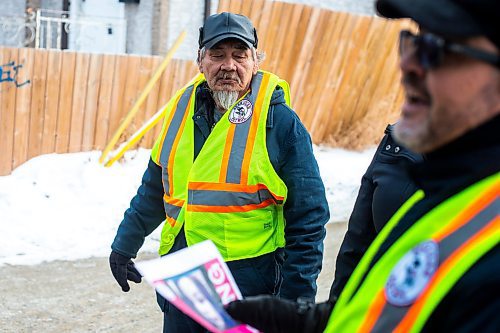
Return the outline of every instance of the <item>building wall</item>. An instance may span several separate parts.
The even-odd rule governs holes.
[[[370,15],[375,15],[374,6],[374,0],[276,0],[280,1],[292,3],[300,3],[308,5],[317,7],[324,8],[336,11],[341,11],[359,14]]]
[[[0,0],[0,28],[0,45],[18,47],[22,46],[24,41],[25,35],[22,31],[18,31],[19,24],[23,24],[25,20],[24,16],[26,7],[26,0]]]
[[[40,7],[45,9],[58,10],[63,10],[63,1],[61,0],[40,0]]]
[[[139,4],[133,3],[125,3],[125,18],[127,22],[127,33],[126,52],[133,54],[152,54],[153,49],[152,45],[153,27],[153,20],[155,5],[155,0],[141,0]]]
[[[198,47],[199,27],[203,25],[204,15],[204,0],[193,0],[189,1],[181,0],[171,0],[169,3],[168,24],[169,28],[167,36],[167,50],[171,47],[181,32],[185,30],[187,34],[185,39],[174,56],[178,58],[195,60]]]
[[[69,7],[70,11],[70,17],[81,22],[70,25],[69,38],[69,49],[84,52],[107,53],[126,53],[127,31],[127,25],[125,21],[125,9],[124,4],[117,1],[87,0],[72,0]]]

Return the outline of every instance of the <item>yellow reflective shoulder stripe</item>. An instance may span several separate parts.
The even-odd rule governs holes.
[[[159,158],[160,164],[167,167],[167,174],[163,176],[164,180],[164,187],[166,195],[172,195],[173,191],[174,173],[173,171],[174,165],[173,161],[179,140],[182,135],[185,122],[189,113],[188,111],[192,98],[191,98],[194,91],[194,85],[188,87],[180,97],[175,111],[166,132]]]
[[[185,91],[189,86],[197,84],[205,80],[203,73],[199,73],[189,82],[182,88],[177,91],[175,95],[171,98],[165,107],[165,119],[160,134],[156,140],[153,147],[151,154],[152,160],[158,165],[160,165],[159,154],[163,146],[165,135],[168,128],[174,112],[180,97]]]
[[[273,89],[269,89],[271,74],[269,73],[259,73],[261,77],[261,81],[259,84],[259,89],[257,89],[257,96],[254,107],[255,112],[253,116],[251,116],[255,119],[252,120],[250,130],[248,134],[247,142],[243,157],[241,168],[241,176],[239,182],[241,184],[248,184],[248,178],[250,162],[252,154],[255,144],[257,131],[259,124],[261,121],[261,115],[264,114],[267,116],[267,110],[263,113],[263,106],[266,99],[269,100],[272,93],[278,81],[275,81],[272,85]],[[273,77],[277,80],[276,76]]]
[[[252,80],[250,93],[243,99],[248,101],[252,106],[252,114],[248,120],[240,124],[230,123],[220,171],[219,181],[227,183],[244,184],[248,184],[248,171],[252,152],[255,140],[255,136],[259,123],[262,112],[262,106],[266,95],[271,74],[259,71]],[[238,108],[239,102],[233,107]]]

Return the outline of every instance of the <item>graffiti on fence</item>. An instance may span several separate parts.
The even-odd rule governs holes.
[[[10,61],[10,62],[0,65],[0,84],[4,83],[5,82],[14,84],[17,88],[21,87],[30,83],[30,79],[23,81],[25,82],[20,82],[18,79],[18,75],[20,70],[23,66],[22,64],[18,64],[16,65],[15,61]]]

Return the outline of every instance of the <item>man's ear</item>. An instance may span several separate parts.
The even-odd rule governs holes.
[[[200,73],[203,73],[202,62],[201,55],[201,51],[199,48],[197,56],[197,63]]]
[[[257,74],[257,72],[259,69],[259,65],[257,59],[254,63],[253,70],[253,75]]]

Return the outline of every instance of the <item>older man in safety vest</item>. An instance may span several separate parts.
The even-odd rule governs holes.
[[[243,295],[271,294],[294,300],[300,298],[314,299],[316,291],[316,280],[321,268],[325,224],[329,217],[325,193],[313,153],[309,134],[291,108],[288,84],[272,73],[259,70],[259,64],[263,56],[257,49],[258,40],[256,31],[249,19],[244,16],[230,13],[211,15],[200,30],[198,60],[200,74],[175,94],[166,107],[163,128],[153,148],[150,162],[140,187],[121,223],[112,246],[110,265],[114,276],[124,291],[129,291],[128,280],[140,283],[140,277],[132,262],[147,235],[164,221],[159,250],[160,256],[209,239],[213,241],[228,264]],[[159,296],[158,302],[164,313],[164,332],[204,332],[203,328],[180,312]]]
[[[426,160],[411,167],[409,171],[420,189],[399,209],[375,239],[349,279],[338,300],[315,305],[302,305],[265,296],[229,303],[228,310],[233,317],[249,323],[267,333],[280,332],[500,332],[500,324],[500,89],[500,0],[377,0],[378,12],[389,18],[409,17],[419,25],[419,32],[402,31],[400,37],[402,81],[406,94],[400,120],[395,127],[394,137],[411,150],[426,154]]]

